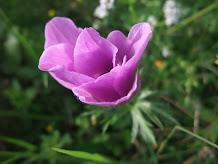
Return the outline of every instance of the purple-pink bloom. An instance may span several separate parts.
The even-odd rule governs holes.
[[[139,79],[137,69],[138,65],[150,38],[152,32],[149,23],[140,23],[133,26],[130,31],[127,38],[121,31],[112,31],[106,39],[100,36],[96,30],[92,28],[77,28],[73,22],[70,19],[62,17],[55,17],[46,24],[45,31],[45,40],[44,51],[40,58],[38,66],[40,70],[47,71],[62,85],[67,88],[72,90],[75,95],[83,102],[88,104],[102,106],[115,107],[126,102],[136,94],[139,89]]]

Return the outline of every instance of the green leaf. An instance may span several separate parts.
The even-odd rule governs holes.
[[[154,113],[151,109],[152,108],[149,108],[145,106],[142,105],[144,104],[140,105],[140,108],[151,120],[152,121],[159,127],[162,129],[163,129],[163,125],[160,120]]]
[[[157,92],[149,90],[143,90],[145,91],[141,91],[141,93],[138,98],[138,100],[142,100],[152,95],[157,94]]]
[[[54,150],[61,153],[69,155],[74,157],[83,159],[96,162],[101,163],[110,164],[117,163],[116,161],[102,155],[94,153],[90,153],[79,151],[73,151],[67,150],[56,148],[51,148]]]
[[[20,158],[19,156],[15,156],[7,160],[2,162],[1,164],[8,164],[14,162]]]
[[[122,117],[128,112],[128,108],[123,107],[125,108],[120,107],[122,108],[111,110],[109,111],[106,116],[107,116],[106,118],[101,121],[104,123],[103,128],[103,134],[107,131],[108,127],[115,124],[115,123],[121,119],[121,117]]]
[[[135,113],[131,112],[132,116],[132,123],[133,121],[132,128],[131,137],[131,141],[132,143],[135,139],[136,138],[139,127],[139,125],[136,118],[133,114]]]
[[[13,144],[24,148],[28,150],[32,151],[36,150],[36,146],[32,144],[22,140],[8,137],[2,136],[0,136],[0,140]]]
[[[133,122],[132,135],[132,142],[135,139],[137,131],[138,131],[138,128],[141,130],[141,134],[143,138],[146,141],[144,142],[151,143],[156,143],[154,135],[150,128],[151,124],[147,121],[146,121],[137,105],[136,105],[131,112]],[[137,129],[135,129],[136,127]]]
[[[162,142],[158,151],[157,154],[160,154],[163,150],[165,147],[167,143],[172,137],[174,133],[175,133],[177,129],[184,132],[185,133],[186,133],[206,143],[209,145],[213,146],[214,148],[218,149],[218,145],[198,135],[186,129],[181,126],[176,125],[169,134],[166,139]]]
[[[151,110],[155,112],[163,117],[164,117],[170,121],[176,124],[179,124],[178,121],[171,116],[167,113],[166,112],[165,110],[158,107],[159,106],[154,105],[150,102],[146,101],[142,102],[141,101],[140,105],[151,109]]]

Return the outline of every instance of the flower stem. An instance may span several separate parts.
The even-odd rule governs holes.
[[[196,134],[195,134],[192,132],[182,127],[177,125],[177,127],[176,125],[167,137],[162,143],[160,146],[159,150],[158,150],[157,154],[160,154],[163,150],[169,140],[175,132],[176,130],[180,130],[192,136],[197,138],[202,141],[216,148],[217,149],[218,149],[218,145],[217,145],[214,143]]]

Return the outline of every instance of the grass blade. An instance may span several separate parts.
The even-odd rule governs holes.
[[[19,156],[15,156],[7,160],[2,162],[1,164],[9,164],[16,161],[17,160],[21,158]]]
[[[202,141],[216,148],[217,149],[218,149],[218,145],[217,145],[214,143],[194,133],[182,127],[177,125],[177,127],[176,125],[167,137],[162,143],[157,153],[160,154],[163,150],[165,146],[169,140],[175,132],[176,130],[180,130],[196,138],[197,138]]]
[[[13,138],[2,136],[0,136],[0,140],[13,144],[24,148],[30,151],[32,151],[36,150],[36,146],[32,144],[25,141],[19,139]]]
[[[89,153],[80,151],[73,151],[67,150],[56,148],[51,148],[55,151],[65,154],[69,155],[74,157],[83,159],[96,162],[100,163],[109,164],[117,163],[117,162],[109,158],[99,154],[94,153],[93,155],[93,153]]]
[[[153,134],[153,133],[150,128],[151,124],[147,121],[146,121],[141,112],[139,108],[137,107],[136,107],[132,110],[131,111],[132,117],[134,122],[133,122],[135,127],[137,123],[138,125],[136,126],[138,126],[141,132],[141,134],[144,140],[148,143],[156,143],[155,138]],[[134,136],[136,132],[134,132],[136,131],[132,132],[132,136],[134,137],[136,136]],[[133,141],[133,138],[132,139]]]
[[[134,141],[137,135],[139,127],[139,125],[137,121],[137,119],[134,114],[135,113],[131,112],[132,118],[132,125],[131,138],[131,142],[135,142]]]

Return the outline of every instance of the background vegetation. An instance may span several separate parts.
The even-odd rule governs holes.
[[[50,148],[57,148],[101,154],[121,163],[131,163],[135,164],[154,163],[179,163],[188,164],[195,163],[216,164],[218,150],[185,132],[178,129],[166,140],[172,130],[176,125],[180,125],[193,132],[217,144],[218,138],[218,94],[218,85],[217,81],[218,71],[218,30],[217,26],[218,10],[218,0],[202,0],[194,1],[178,0],[180,14],[176,22],[171,25],[165,24],[164,7],[165,1],[153,0],[116,0],[112,9],[108,10],[108,15],[101,20],[93,15],[95,9],[99,2],[91,0],[49,0],[45,1],[37,0],[32,1],[26,0],[15,1],[11,0],[0,0],[0,7],[0,92],[0,162],[5,163],[39,164],[70,163],[96,163],[95,161],[91,161],[60,154]],[[71,18],[79,28],[93,26],[97,28],[101,35],[105,37],[111,30],[121,30],[127,35],[129,30],[135,23],[146,22],[153,15],[157,22],[150,20],[153,30],[152,37],[141,62],[139,71],[142,84],[142,88],[138,96],[128,104],[117,109],[102,108],[83,104],[76,99],[72,92],[59,85],[49,74],[38,69],[38,60],[43,51],[44,41],[44,29],[46,22],[55,16],[62,16]],[[81,155],[84,157],[88,157],[86,153]]]

